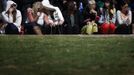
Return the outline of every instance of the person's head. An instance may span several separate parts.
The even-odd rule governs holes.
[[[16,18],[17,10],[16,12],[17,4],[14,2],[9,0],[8,2],[7,0],[6,9],[5,10],[8,15],[10,14],[8,13],[12,13],[13,15],[13,22],[17,21],[16,20]]]
[[[37,12],[43,12],[47,14],[48,14],[47,11],[48,11],[43,5],[41,2],[36,2],[34,3],[32,8],[35,14],[37,14]]]
[[[77,5],[75,1],[70,1],[69,0],[68,5],[67,7],[69,11],[73,11],[77,10]]]
[[[109,8],[110,6],[110,0],[104,0],[104,6],[105,8]]]
[[[13,8],[15,11],[17,6],[16,4],[12,4],[10,8]]]
[[[35,13],[40,12],[43,8],[43,6],[41,2],[35,2],[32,7],[32,8]]]
[[[95,0],[90,0],[89,3],[89,9],[95,9],[96,8],[96,4]]]
[[[11,1],[7,1],[6,8],[6,9],[4,10],[9,11],[9,9],[13,9],[15,11],[17,7],[17,4],[15,2]]]
[[[120,3],[120,10],[126,14],[128,13],[129,8],[127,2],[124,2],[124,1]]]

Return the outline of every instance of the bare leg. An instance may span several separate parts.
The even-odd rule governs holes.
[[[40,27],[36,26],[33,27],[35,28],[33,28],[36,34],[39,35],[43,35],[41,31]]]

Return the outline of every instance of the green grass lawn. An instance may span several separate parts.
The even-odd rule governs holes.
[[[48,35],[44,36],[0,36],[0,75],[134,75],[134,36],[129,35],[125,36],[121,35],[117,36],[102,36],[98,35],[94,36],[84,36],[80,35],[76,36],[65,36]]]

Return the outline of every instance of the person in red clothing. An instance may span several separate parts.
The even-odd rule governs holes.
[[[115,31],[116,25],[115,27],[116,17],[116,8],[115,10],[114,6],[111,1],[107,0],[105,0],[104,3],[104,7],[103,7],[101,16],[99,22],[101,26],[100,27],[100,32],[103,34],[113,34]]]

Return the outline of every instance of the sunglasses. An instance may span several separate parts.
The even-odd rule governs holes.
[[[18,6],[16,4],[12,4],[11,7],[11,8],[16,7]]]

